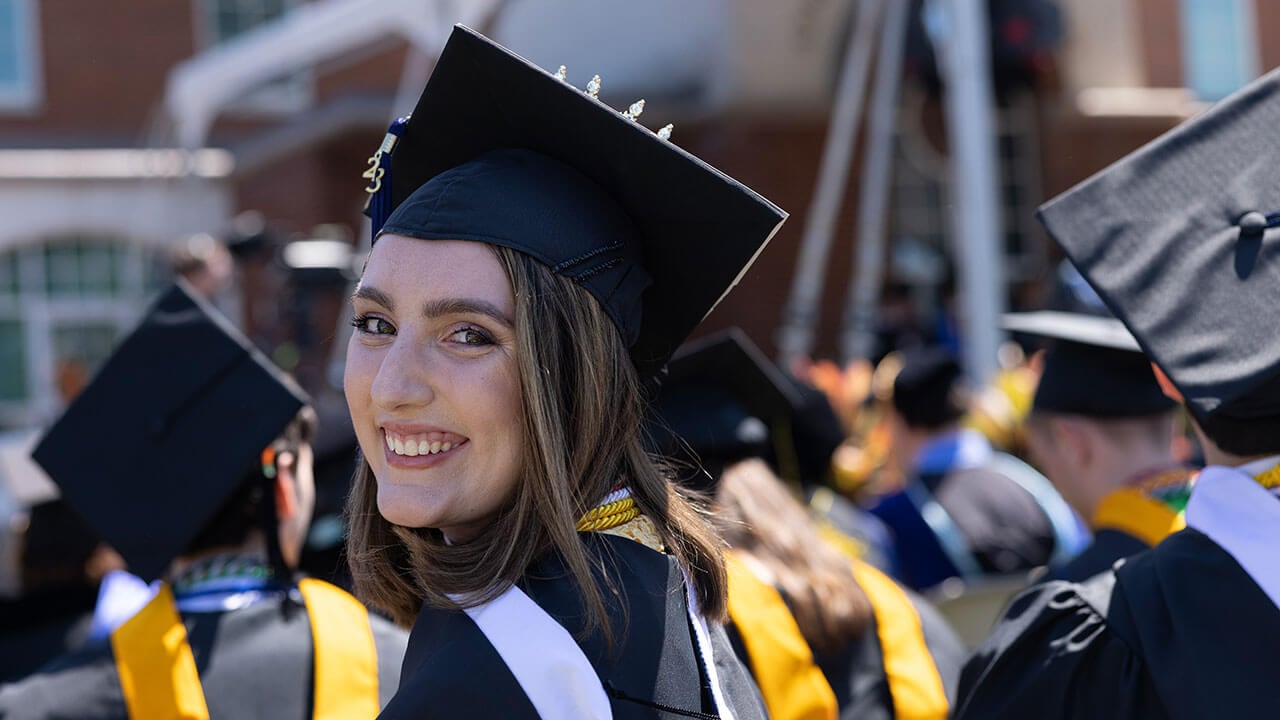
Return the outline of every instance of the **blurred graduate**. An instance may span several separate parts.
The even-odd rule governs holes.
[[[1025,431],[1032,458],[1081,517],[1087,520],[1094,535],[1089,546],[1065,564],[1052,569],[1051,577],[1079,582],[1110,568],[1117,560],[1147,549],[1183,526],[1181,514],[1190,493],[1192,470],[1175,462],[1171,450],[1176,404],[1161,389],[1147,360],[1126,328],[1115,318],[1053,311],[1005,315],[1004,328],[1050,340]]]
[[[772,719],[816,718],[941,720],[946,717],[965,650],[934,608],[846,550],[859,544],[824,533],[791,487],[777,476],[774,458],[795,456],[790,428],[805,402],[785,376],[741,333],[733,329],[689,344],[674,359],[657,401],[654,434],[681,470],[683,481],[711,495],[717,524],[731,548],[728,556],[730,635],[736,650],[757,680]]]
[[[1280,425],[1280,315],[1280,134],[1280,71],[1271,73],[1044,206],[1040,215],[1047,229],[1153,362],[1170,391],[1184,399],[1208,462],[1198,475],[1184,513],[1187,528],[1083,584],[1049,583],[1017,597],[997,629],[964,669],[956,718],[1264,718],[1276,716],[1275,650],[1280,644]]]
[[[980,432],[962,426],[962,419],[969,410],[971,390],[956,356],[943,348],[928,348],[904,354],[901,369],[893,380],[890,422],[892,455],[906,479],[902,489],[879,500],[871,509],[894,533],[897,577],[906,585],[922,592],[950,578],[976,579],[986,576],[1009,574],[1067,560],[1082,548],[1087,537],[1078,519],[1044,476],[1014,456],[996,450]]]
[[[407,634],[369,613],[354,597],[324,582],[292,577],[309,522],[314,495],[310,444],[316,420],[304,394],[182,281],[165,292],[38,445],[32,455],[60,488],[67,503],[124,557],[130,570],[146,580],[164,579],[156,596],[105,640],[56,660],[22,682],[0,689],[0,718],[247,718],[374,717],[394,691]]]

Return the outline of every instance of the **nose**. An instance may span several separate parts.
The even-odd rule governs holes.
[[[435,393],[432,381],[430,354],[408,337],[400,336],[388,349],[380,364],[370,389],[372,402],[380,409],[389,412],[409,410],[426,406],[434,400]]]

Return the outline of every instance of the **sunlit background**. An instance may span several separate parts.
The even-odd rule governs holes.
[[[754,188],[791,213],[791,219],[700,332],[738,325],[776,358],[878,359],[897,347],[926,342],[946,343],[964,355],[971,374],[981,381],[999,368],[999,312],[1043,306],[1060,256],[1033,219],[1037,205],[1280,63],[1280,44],[1263,41],[1280,29],[1280,1],[1245,0],[340,0],[0,0],[0,520],[52,492],[25,455],[36,436],[80,390],[177,268],[207,269],[211,297],[263,350],[313,392],[325,423],[319,451],[340,457],[352,444],[338,385],[345,342],[345,299],[368,242],[362,174],[390,119],[409,112],[453,23],[469,24],[549,70],[566,65],[568,81],[582,88],[595,73],[602,77],[601,99],[619,110],[644,97],[646,126],[676,125],[671,140]]]

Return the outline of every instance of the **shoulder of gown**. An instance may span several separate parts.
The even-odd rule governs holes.
[[[1280,647],[1280,610],[1230,555],[1202,533],[1189,529],[1175,534],[1151,549],[1082,584],[1053,582],[1030,589],[1016,599],[983,647],[973,656],[962,673],[956,718],[1073,718],[1112,717],[1141,718],[1267,717],[1274,713],[1274,647]]]
[[[532,565],[518,585],[540,608],[570,632],[604,685],[616,719],[713,715],[714,711],[708,677],[688,614],[684,576],[676,559],[624,538],[595,533],[582,537],[599,573],[596,579],[608,612],[612,645],[599,628],[584,632],[585,607],[580,593],[560,559],[550,554]],[[398,695],[384,712],[384,717],[482,717],[537,718],[536,710],[497,651],[471,619],[461,611],[424,607],[410,636]],[[709,652],[722,695],[738,720],[765,717],[755,686],[732,653],[722,627],[708,622]],[[681,710],[672,714],[661,708]]]

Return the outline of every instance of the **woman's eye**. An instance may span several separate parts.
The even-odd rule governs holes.
[[[450,336],[451,341],[457,343],[470,346],[480,346],[492,344],[492,340],[484,333],[477,329],[473,328],[464,328],[453,332]]]
[[[373,335],[388,335],[394,333],[394,327],[386,320],[380,317],[369,315],[355,317],[352,322],[353,327],[360,332]]]

